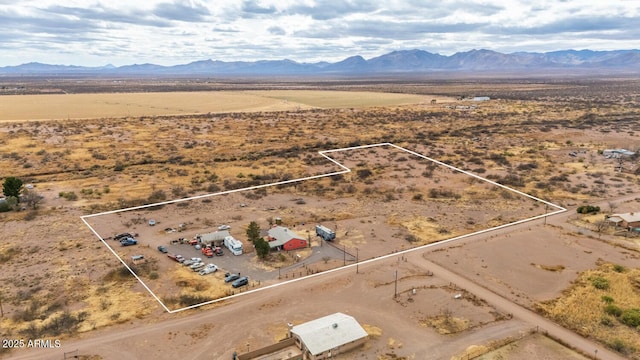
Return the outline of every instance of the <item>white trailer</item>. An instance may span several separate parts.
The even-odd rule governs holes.
[[[224,238],[224,245],[235,255],[241,255],[243,252],[242,243],[238,240],[229,235]]]

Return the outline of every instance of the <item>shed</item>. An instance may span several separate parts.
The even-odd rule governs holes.
[[[307,240],[306,240],[289,229],[285,227],[279,226],[275,226],[268,230],[267,235],[267,239],[271,249],[282,249],[287,251],[299,249],[307,247]]]
[[[305,323],[292,327],[290,331],[292,337],[296,338],[296,343],[302,350],[305,355],[305,359],[316,360],[329,358],[346,352],[363,345],[369,336],[359,323],[351,316],[341,313],[335,313],[330,315]]]
[[[197,237],[201,243],[207,245],[212,244],[215,246],[222,246],[225,237],[230,236],[229,230],[220,230],[222,231],[217,231],[209,233],[198,235]]]
[[[630,213],[612,214],[608,219],[609,221],[614,223],[618,226],[625,228],[636,228],[640,227],[640,212],[628,212]]]

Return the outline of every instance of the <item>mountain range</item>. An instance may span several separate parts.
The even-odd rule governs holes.
[[[170,75],[209,75],[213,76],[234,75],[322,75],[326,74],[347,75],[425,73],[444,72],[527,72],[538,73],[548,71],[571,71],[575,70],[623,72],[640,72],[640,50],[615,50],[611,51],[567,50],[542,53],[528,52],[519,52],[507,54],[484,49],[461,52],[446,56],[422,50],[409,50],[395,51],[366,60],[361,56],[353,56],[334,63],[327,62],[303,63],[290,60],[231,61],[203,60],[180,65],[166,66],[151,64],[139,64],[120,66],[87,67],[70,65],[53,65],[33,62],[15,66],[0,67],[0,75]]]

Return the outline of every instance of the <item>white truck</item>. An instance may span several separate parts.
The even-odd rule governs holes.
[[[229,235],[224,238],[224,245],[235,255],[240,255],[244,252],[243,251],[242,243],[238,240]]]

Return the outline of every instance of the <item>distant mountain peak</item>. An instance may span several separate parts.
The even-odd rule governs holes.
[[[172,66],[163,66],[149,63],[125,65],[117,67],[110,64],[99,67],[86,67],[70,65],[54,65],[35,62],[31,62],[16,66],[0,67],[0,75],[24,74],[37,75],[56,75],[74,74],[97,75],[121,74],[136,75],[208,75],[212,76],[225,75],[281,75],[292,74],[301,75],[344,74],[409,73],[443,71],[468,71],[501,72],[505,70],[528,72],[544,72],[550,69],[562,70],[599,69],[603,71],[627,72],[640,73],[640,50],[593,51],[588,49],[578,50],[562,50],[543,53],[527,52],[519,52],[508,54],[486,49],[475,49],[446,56],[418,49],[396,50],[368,60],[359,55],[351,56],[337,62],[300,63],[290,59],[249,61],[224,61],[208,59]]]

